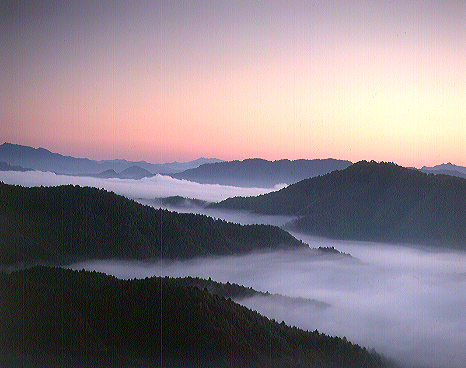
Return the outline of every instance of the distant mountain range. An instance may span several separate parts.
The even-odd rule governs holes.
[[[270,188],[280,184],[291,184],[307,178],[325,174],[332,171],[344,169],[352,164],[350,161],[331,159],[297,160],[292,161],[288,160],[269,161],[255,158],[257,159],[246,159],[242,161],[232,161],[207,164],[202,165],[196,168],[169,175],[175,178],[187,180],[205,184],[218,184],[242,187],[265,187]]]
[[[202,158],[186,163],[180,163],[176,162],[163,164],[154,164],[143,161],[134,162],[120,159],[96,161],[85,158],[77,158],[50,152],[49,150],[42,148],[38,148],[8,143],[3,143],[0,147],[0,162],[4,162],[12,166],[18,166],[24,168],[30,168],[41,171],[50,171],[58,174],[79,175],[88,175],[92,176],[99,175],[111,177],[132,178],[137,178],[159,174],[170,174],[193,168],[206,163],[212,163],[222,161],[217,159],[210,159]],[[130,173],[137,170],[136,175],[132,176]],[[141,176],[143,171],[139,169],[145,170],[145,175]]]
[[[459,166],[451,164],[452,163],[446,163],[448,164],[443,164],[437,165],[433,167],[428,167],[424,166],[420,169],[422,172],[436,174],[442,174],[461,177],[466,179],[466,167]]]
[[[251,211],[264,214],[297,216],[297,219],[287,224],[286,228],[315,235],[341,239],[350,239],[393,242],[405,242],[451,246],[466,249],[466,179],[447,175],[429,175],[417,170],[404,168],[391,163],[381,163],[361,161],[344,169],[321,176],[304,180],[277,191],[255,197],[237,197],[227,199],[209,207]]]
[[[8,143],[3,143],[0,147],[0,171],[28,171],[32,170],[49,171],[59,174],[105,178],[136,179],[153,176],[157,174],[169,175],[177,179],[183,179],[204,184],[218,184],[242,187],[257,187],[272,188],[282,184],[289,185],[313,177],[344,169],[351,165],[351,161],[333,159],[293,160],[286,160],[269,161],[262,159],[246,159],[242,161],[224,161],[214,158],[203,158],[183,163],[176,162],[160,164],[154,164],[143,161],[134,162],[121,159],[96,161],[85,158],[79,158],[53,153],[43,148],[37,148]],[[466,177],[466,168],[448,163],[430,167],[423,166],[420,171],[427,173]]]

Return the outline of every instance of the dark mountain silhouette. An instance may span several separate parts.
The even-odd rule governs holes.
[[[55,153],[53,153],[43,148],[38,148],[36,149],[31,147],[7,143],[5,143],[0,146],[0,160],[6,162],[11,165],[18,165],[24,167],[30,167],[37,170],[44,171],[52,171],[58,173],[63,173],[94,172],[103,171],[101,170],[95,171],[98,165],[94,162],[88,159],[65,156]]]
[[[352,164],[348,161],[331,159],[317,160],[297,160],[293,161],[287,160],[269,161],[261,159],[247,159],[242,161],[232,161],[201,165],[197,168],[184,171],[179,173],[171,174],[172,177],[207,184],[216,184],[229,185],[243,187],[273,187],[278,184],[291,184],[307,178],[328,173],[335,170],[343,169]]]
[[[428,167],[424,166],[419,170],[426,173],[438,174],[442,174],[461,177],[466,179],[466,167],[459,166],[451,164],[452,163],[449,163],[445,164],[437,165],[433,167]]]
[[[117,172],[121,172],[133,166],[137,166],[148,171],[152,174],[170,174],[192,168],[207,162],[215,162],[217,159],[199,159],[191,162],[183,163],[161,164],[154,164],[143,161],[134,162],[120,159],[96,161],[85,158],[77,158],[50,152],[49,150],[42,148],[38,148],[8,143],[3,143],[0,147],[0,161],[3,161],[10,165],[15,166],[29,167],[36,170],[43,171],[50,171],[58,174],[79,175],[89,175],[104,174],[100,177],[105,177],[104,172],[110,170]]]
[[[143,178],[144,177],[150,177],[154,175],[150,172],[149,171],[138,166],[132,166],[122,171],[119,175],[120,178],[139,179]]]
[[[180,196],[172,196],[168,197],[155,198],[152,202],[154,206],[171,206],[183,208],[206,207],[210,202],[206,201],[192,198],[187,198]]]
[[[0,171],[19,171],[23,172],[28,171],[33,171],[33,169],[28,168],[24,168],[20,166],[12,166],[5,162],[0,162]]]
[[[145,169],[135,165],[126,169],[119,173],[112,169],[109,169],[97,174],[82,174],[82,176],[87,176],[101,178],[109,178],[130,179],[137,179],[135,180],[141,179],[145,177],[151,177],[155,175]]]
[[[219,159],[213,158],[206,158],[202,157],[200,158],[189,162],[179,163],[181,162],[176,162],[166,163],[167,166],[178,172],[184,171],[189,169],[193,169],[205,164],[209,164],[223,162],[225,161]]]
[[[97,174],[89,174],[86,176],[90,176],[100,178],[118,178],[119,176],[119,175],[116,171],[112,169],[109,169]]]
[[[92,258],[145,259],[156,258],[183,259],[201,256],[239,254],[262,249],[267,249],[307,247],[304,243],[278,227],[265,225],[240,225],[202,215],[176,213],[143,205],[119,195],[101,189],[68,185],[56,187],[34,187],[28,188],[0,183],[0,264],[11,264],[17,262],[71,262],[75,260]]]
[[[282,367],[354,368],[387,367],[391,364],[375,352],[349,342],[345,338],[331,337],[316,331],[306,331],[271,320],[232,301],[189,284],[189,279],[180,286],[180,280],[156,277],[139,280],[122,280],[97,272],[78,271],[40,266],[7,274],[0,271],[0,289],[2,293],[0,308],[0,363],[6,366],[25,365],[29,362],[42,363],[46,366],[107,366],[132,367],[136,366],[193,367]]]
[[[381,163],[361,161],[345,169],[314,178],[306,179],[281,190],[256,197],[243,197],[230,198],[217,204],[211,204],[211,207],[247,210],[267,214],[280,214],[297,216],[297,219],[288,224],[286,228],[317,235],[341,239],[351,239],[394,242],[409,242],[466,248],[466,179],[444,175],[428,175],[417,170],[404,168],[392,163]]]

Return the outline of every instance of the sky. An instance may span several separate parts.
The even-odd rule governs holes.
[[[397,0],[387,1],[257,1],[175,1],[127,1],[5,0],[0,3],[0,141],[45,148],[62,154],[101,160],[119,158],[156,163],[194,160],[202,156],[228,160],[258,157],[270,160],[328,158],[387,161],[406,166],[431,166],[448,162],[466,167],[466,1]]]

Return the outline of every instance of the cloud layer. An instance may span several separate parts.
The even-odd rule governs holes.
[[[243,188],[214,184],[201,184],[172,178],[168,176],[158,175],[148,178],[144,178],[139,180],[127,179],[106,179],[61,175],[57,175],[51,172],[32,171],[26,172],[4,171],[0,171],[0,181],[9,184],[15,184],[29,187],[42,185],[48,186],[69,184],[102,188],[133,199],[152,199],[158,197],[165,197],[177,195],[189,198],[194,198],[212,202],[221,200],[235,196],[254,196],[272,191],[274,189],[266,188]]]
[[[146,262],[90,261],[73,265],[72,268],[102,271],[123,278],[138,278],[156,275],[177,277],[196,276],[223,282],[235,282],[261,291],[317,300],[331,305],[327,308],[316,308],[315,304],[279,302],[261,297],[246,299],[239,302],[271,318],[309,330],[316,329],[330,335],[345,336],[351,341],[383,353],[413,367],[462,367],[465,360],[466,332],[466,253],[433,251],[422,247],[412,247],[375,243],[333,241],[309,237],[300,237],[313,247],[332,246],[342,251],[350,253],[358,259],[338,256],[318,256],[314,251],[301,251],[262,253],[233,257],[221,257],[180,262]]]
[[[260,253],[241,256],[198,259],[182,262],[150,262],[90,261],[73,265],[72,268],[102,271],[123,278],[145,277],[154,275],[211,277],[215,281],[237,283],[259,290],[298,298],[315,299],[331,306],[317,309],[315,303],[290,303],[271,299],[253,298],[239,301],[245,305],[271,318],[306,329],[319,331],[330,335],[345,336],[351,341],[376,350],[401,361],[411,367],[463,367],[466,360],[466,307],[466,252],[442,250],[417,246],[405,246],[364,242],[336,241],[294,234],[312,247],[332,246],[343,252],[350,253],[354,258],[335,256],[318,256],[312,251],[305,251]],[[64,176],[40,172],[0,172],[0,181],[27,186],[71,184],[99,187],[149,203],[151,198],[175,195],[214,201],[237,195],[257,195],[271,190],[256,188],[239,188],[216,185],[205,185],[159,176],[138,180],[104,179]],[[287,218],[231,212],[211,211],[197,208],[198,212],[240,223],[264,223],[283,224]]]

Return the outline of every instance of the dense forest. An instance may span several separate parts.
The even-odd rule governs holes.
[[[438,245],[466,248],[466,180],[458,177],[428,174],[412,169],[404,168],[391,163],[381,163],[361,161],[343,170],[337,171],[321,176],[304,180],[278,191],[255,197],[234,197],[213,205],[211,207],[248,210],[259,213],[292,215],[300,217],[289,224],[286,228],[322,236],[341,239],[352,239],[397,242],[419,242]]]
[[[189,283],[194,279],[179,280],[156,277],[136,280],[121,280],[101,273],[40,266],[32,268],[13,272],[9,274],[0,272],[0,288],[2,296],[0,302],[0,362],[11,362],[22,357],[61,357],[62,362],[73,357],[93,357],[106,360],[111,365],[112,361],[126,362],[127,366],[135,366],[144,362],[149,366],[242,367],[384,367],[390,364],[376,353],[349,342],[344,338],[330,337],[316,331],[304,331],[264,317],[226,298],[214,295]]]
[[[143,205],[119,195],[100,189],[68,185],[55,187],[35,187],[29,188],[4,184],[0,182],[0,264],[47,262],[70,262],[78,259],[91,258],[146,259],[154,258],[183,259],[199,256],[238,254],[263,249],[304,247],[306,245],[278,227],[266,225],[240,225],[202,215],[192,214],[181,214]]]

